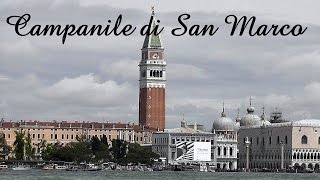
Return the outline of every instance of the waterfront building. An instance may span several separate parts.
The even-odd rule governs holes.
[[[140,76],[139,83],[140,87],[139,94],[139,123],[142,125],[157,129],[163,130],[165,127],[165,99],[166,77],[166,62],[164,58],[164,48],[160,36],[153,33],[150,35],[146,35],[144,41],[141,51],[142,55],[141,60],[139,64],[140,70]],[[152,17],[153,19],[152,23],[153,29],[157,24],[154,11],[152,11],[151,19]]]
[[[165,160],[167,164],[171,165],[175,165],[177,164],[182,165],[195,164],[204,163],[210,166],[216,166],[214,153],[215,141],[215,136],[213,133],[200,130],[197,129],[197,125],[192,126],[195,128],[189,128],[185,121],[181,121],[181,127],[172,129],[165,129],[162,131],[154,132],[152,136],[152,152],[159,154],[161,159]]]
[[[239,154],[240,168],[251,169],[259,168],[260,169],[266,168],[267,169],[289,169],[294,168],[300,170],[304,170],[308,169],[313,170],[319,170],[320,160],[320,120],[313,119],[309,119],[292,122],[279,122],[279,117],[274,123],[270,123],[263,112],[261,118],[254,114],[254,109],[250,104],[247,115],[246,115],[241,119],[239,132],[239,137],[238,141],[239,145]],[[271,113],[271,120],[276,114],[278,118],[280,113]]]
[[[31,143],[35,150],[36,156],[40,156],[41,152],[40,144],[44,141],[50,144],[61,143],[61,145],[65,145],[71,142],[77,142],[79,138],[83,138],[89,140],[94,136],[95,136],[101,139],[104,134],[107,138],[109,143],[114,139],[120,139],[129,142],[133,143],[137,143],[141,145],[151,145],[152,132],[156,130],[148,128],[143,126],[134,124],[114,123],[84,122],[80,122],[76,121],[74,122],[60,121],[62,122],[54,121],[50,122],[36,121],[18,121],[20,122],[6,121],[2,120],[0,123],[0,133],[5,137],[7,144],[13,148],[13,144],[15,140],[15,131],[21,131],[26,133],[30,133],[31,137]]]
[[[215,134],[216,138],[216,144],[215,151],[216,157],[217,169],[230,170],[236,170],[237,168],[237,155],[238,151],[237,140],[237,122],[233,120],[226,116],[225,109],[223,106],[223,110],[221,114],[221,117],[217,118],[213,123],[212,129],[212,133]]]

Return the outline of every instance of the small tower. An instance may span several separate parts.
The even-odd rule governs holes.
[[[160,35],[150,34],[152,35],[146,35],[144,41],[141,51],[142,55],[141,60],[139,64],[140,70],[140,75],[139,82],[140,86],[139,99],[139,123],[146,126],[157,129],[163,130],[165,127],[165,97],[166,75],[166,62],[164,59],[164,48],[161,41]],[[158,24],[154,16],[155,15],[153,7],[151,16],[153,19],[152,24],[154,28]]]

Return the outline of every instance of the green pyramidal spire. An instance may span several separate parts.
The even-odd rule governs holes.
[[[146,35],[144,41],[142,49],[143,48],[161,48],[162,46],[161,39],[160,41],[160,37],[161,36],[152,34],[150,35]],[[156,20],[154,16],[155,14],[153,9],[151,17],[153,17],[152,28],[151,30],[153,30],[153,29],[156,25]]]

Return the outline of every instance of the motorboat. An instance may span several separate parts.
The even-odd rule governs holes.
[[[3,170],[8,169],[8,166],[3,164],[0,165],[0,170]]]
[[[15,166],[11,169],[14,170],[31,170],[31,167],[30,166],[18,165],[19,166]]]

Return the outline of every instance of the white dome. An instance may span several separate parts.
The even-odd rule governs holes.
[[[236,122],[235,126],[235,130],[238,131],[240,128],[240,122]]]
[[[221,117],[214,121],[213,124],[212,129],[212,133],[215,129],[215,131],[234,131],[235,127],[235,124],[232,119],[231,119],[227,117],[226,116],[224,112],[224,110],[221,114]]]
[[[255,114],[254,113],[254,107],[250,106],[247,109],[247,114],[241,119],[240,124],[242,126],[252,126],[259,125],[261,122],[261,118]]]
[[[270,121],[268,121],[266,116],[264,112],[264,106],[263,108],[263,114],[261,115],[261,119],[260,126],[264,126],[271,125]]]

